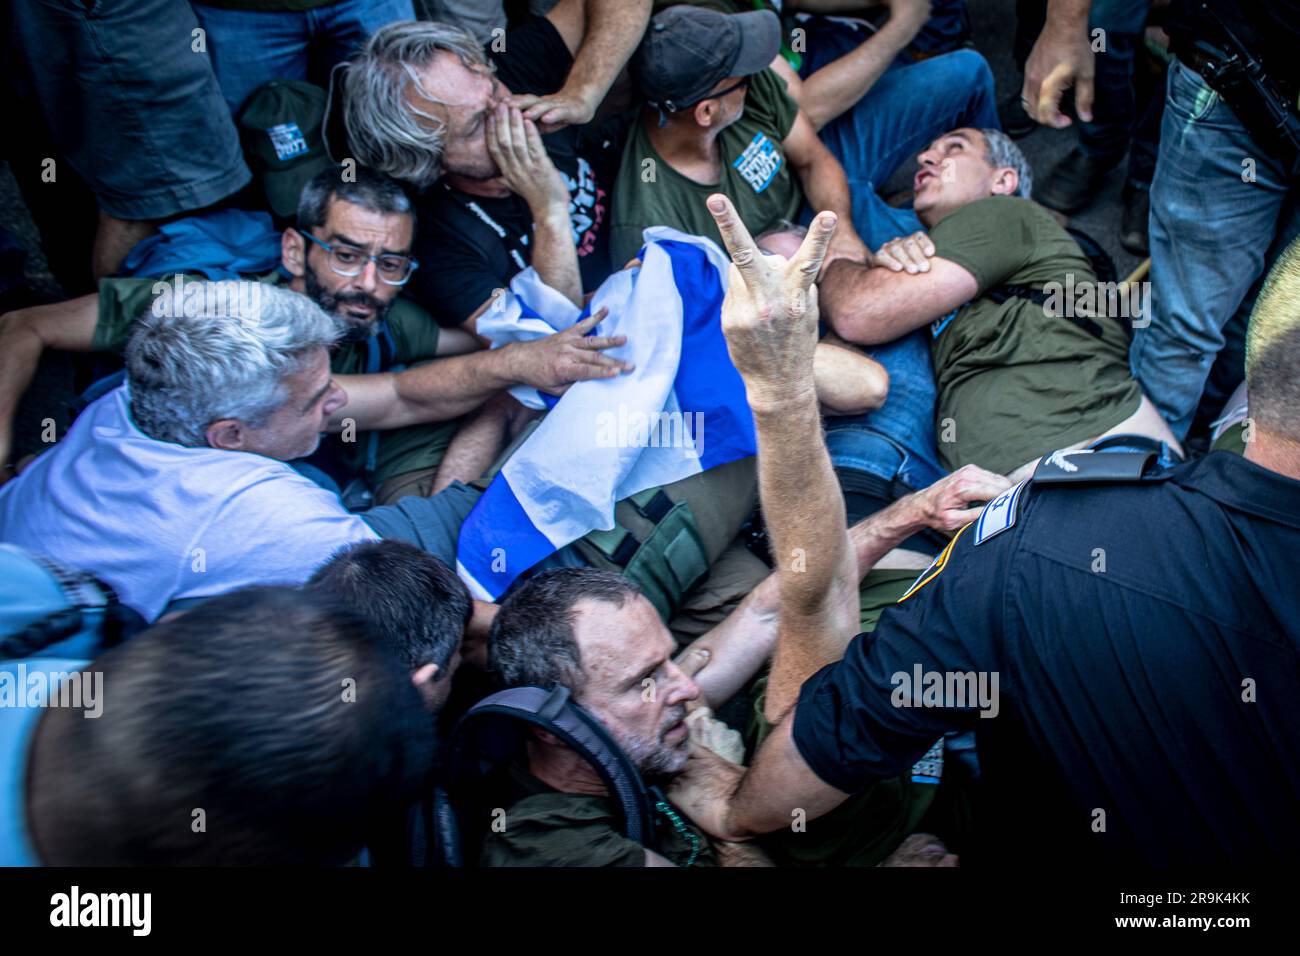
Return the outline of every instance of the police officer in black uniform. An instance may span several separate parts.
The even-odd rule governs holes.
[[[812,820],[872,782],[901,774],[947,733],[974,730],[979,766],[976,846],[963,848],[963,861],[997,865],[996,847],[1028,839],[1075,863],[1234,864],[1294,860],[1300,846],[1300,599],[1300,401],[1300,246],[1297,241],[1279,258],[1252,316],[1247,368],[1253,432],[1244,458],[1220,451],[1165,473],[1151,474],[1148,455],[1078,450],[1045,455],[1033,478],[998,497],[960,533],[870,634],[855,637],[835,663],[817,662],[817,622],[854,620],[817,609],[790,572],[772,684],[790,679],[780,660],[801,656],[812,667],[792,709],[759,751],[749,772],[699,753],[672,798],[717,837],[740,839],[788,825],[798,807]],[[761,256],[731,278],[745,283],[723,324],[754,403],[778,375],[797,383],[805,372],[754,356],[786,326],[803,321],[788,314],[793,279],[772,279]],[[827,489],[825,449],[814,430],[799,443],[780,421],[798,413],[788,404],[779,416],[757,413],[761,482],[779,487],[783,456],[802,461],[816,492]],[[819,552],[833,551],[829,519],[766,498],[764,512],[777,547],[817,540]],[[743,260],[748,237],[735,228],[727,211],[718,217],[734,259]],[[766,318],[739,316],[742,305]]]

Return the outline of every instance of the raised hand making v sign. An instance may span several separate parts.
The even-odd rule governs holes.
[[[722,325],[732,360],[744,380],[756,427],[761,500],[780,582],[780,621],[765,710],[784,712],[793,703],[803,679],[841,654],[845,636],[855,633],[858,617],[857,568],[847,531],[842,494],[821,435],[821,423],[814,378],[814,353],[818,338],[818,294],[815,281],[837,227],[835,213],[819,212],[792,258],[761,253],[727,197],[715,193],[707,202],[731,259],[728,289],[722,308]]]

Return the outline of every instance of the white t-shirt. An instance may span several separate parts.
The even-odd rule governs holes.
[[[115,589],[120,599],[152,622],[174,600],[211,596],[254,584],[301,584],[340,547],[379,536],[359,517],[346,511],[337,496],[310,481],[283,462],[252,453],[185,447],[147,437],[132,422],[126,385],[108,393],[86,408],[60,443],[36,459],[23,474],[0,489],[0,539],[58,559],[94,575]]]

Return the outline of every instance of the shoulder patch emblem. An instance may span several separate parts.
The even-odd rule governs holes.
[[[976,522],[976,547],[1013,526],[1016,521],[1018,502],[1028,478],[1004,492],[986,505]]]
[[[902,596],[898,600],[897,604],[905,601],[917,591],[934,579],[946,566],[951,552],[958,539],[971,526],[968,524],[959,530],[949,542],[945,548],[917,578]]]

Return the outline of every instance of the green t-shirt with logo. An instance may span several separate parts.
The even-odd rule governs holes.
[[[367,482],[375,489],[389,478],[412,471],[437,468],[461,421],[457,419],[380,432],[375,453],[375,469],[366,475]],[[149,278],[117,278],[102,280],[99,289],[99,312],[93,340],[94,351],[122,353],[135,320],[145,312],[155,298],[154,288],[161,280]],[[393,343],[393,366],[416,366],[436,357],[440,327],[424,309],[406,298],[395,299],[386,320]],[[331,356],[331,370],[340,376],[366,373],[367,343],[361,341],[341,344]],[[345,444],[342,455],[348,468],[358,475],[363,474],[370,443],[360,434],[357,441]],[[278,285],[285,282],[282,274],[277,271],[245,278]],[[193,276],[194,281],[202,281],[203,276]]]
[[[657,114],[648,110],[634,125],[628,139],[613,190],[611,243],[614,262],[621,264],[633,258],[642,244],[642,229],[657,225],[668,226],[689,234],[710,237],[721,245],[721,237],[705,204],[708,195],[721,191],[731,198],[742,220],[754,236],[796,216],[804,196],[781,146],[790,133],[799,110],[780,77],[769,68],[751,77],[742,116],[717,136],[723,174],[719,183],[703,185],[673,170],[651,145],[645,122],[657,122]]]
[[[1047,282],[1095,282],[1090,262],[1073,239],[1042,207],[1027,199],[997,195],[966,205],[943,219],[929,232],[938,256],[956,263],[975,276],[980,293],[970,302],[930,324],[931,346],[937,391],[936,422],[940,460],[948,470],[970,463],[1004,474],[1052,450],[1090,439],[1120,423],[1137,410],[1142,394],[1128,367],[1128,339],[1119,318],[1094,318],[1100,336],[1028,299],[1012,297],[999,304],[984,294],[998,286],[1013,284],[1041,290]]]

